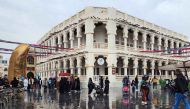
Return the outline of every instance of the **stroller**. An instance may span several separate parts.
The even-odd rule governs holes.
[[[129,91],[130,87],[129,88],[130,84],[129,86],[129,81],[128,77],[125,77],[123,80],[123,88],[122,86],[123,97],[125,95],[129,95],[129,93],[130,89]]]
[[[123,85],[122,91],[123,93],[123,95],[129,95],[129,85]]]
[[[100,85],[95,85],[95,88],[94,89],[96,90],[96,94],[99,95],[103,95],[104,93],[104,92]]]

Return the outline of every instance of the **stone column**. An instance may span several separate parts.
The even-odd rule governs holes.
[[[115,42],[115,37],[117,28],[116,27],[116,23],[113,21],[109,20],[108,22],[107,20],[106,30],[107,28],[108,42],[108,50],[110,51],[114,51],[116,49]]]
[[[162,66],[162,61],[160,60],[158,64],[159,67]],[[160,69],[158,69],[160,74],[160,77],[162,77],[162,73]]]
[[[94,45],[93,41],[94,43],[93,37],[95,25],[94,26],[94,21],[91,19],[87,19],[85,22],[85,27],[86,41],[86,49],[89,50],[93,48],[93,43]]]
[[[133,38],[134,44],[134,50],[137,50],[137,43],[138,37],[138,33],[137,29],[134,29],[134,34]]]
[[[70,60],[70,68],[71,74],[74,74],[74,66],[73,59],[72,58],[68,59]]]
[[[85,60],[86,58],[85,63],[86,71],[87,77],[87,81],[89,77],[90,78],[93,78],[94,74],[94,66],[95,58],[93,53],[90,53],[86,54]]]
[[[68,67],[67,69],[67,62],[65,58],[63,61],[64,66],[63,64],[64,68],[64,72],[67,72]]]
[[[161,41],[162,37],[160,35],[158,38],[158,50],[161,50]]]
[[[146,44],[147,46],[146,42],[147,44],[147,35],[145,31],[143,34],[143,50],[146,50],[147,49]]]
[[[115,79],[115,75],[112,74],[112,68],[115,68],[116,67],[117,57],[115,53],[116,46],[115,45],[115,37],[117,28],[116,27],[116,22],[115,22],[111,20],[107,21],[107,22],[106,26],[108,38],[108,53],[109,51],[108,57],[108,61],[107,59],[108,63],[108,73],[109,79],[111,83],[111,86],[113,86],[116,80]]]
[[[144,72],[143,70],[145,76],[147,73],[147,60],[145,58],[143,61],[143,66]]]
[[[165,53],[167,53],[168,47],[168,39],[163,40],[165,41],[164,48],[165,46]]]
[[[171,43],[170,49],[172,49],[171,53],[174,53],[173,48],[174,50],[174,40],[172,38],[170,43]]]
[[[67,32],[65,31],[63,32],[64,36],[64,48],[68,48],[67,42],[68,44],[67,37]]]
[[[108,60],[107,58],[108,64],[108,76],[112,87],[116,81],[115,74],[113,74],[112,69],[115,69],[117,65],[116,66],[117,60],[117,59],[116,55],[112,54],[108,54]]]
[[[58,34],[57,38],[58,36],[58,47],[61,47],[61,34]]]
[[[124,74],[125,76],[128,75],[127,69],[128,67],[128,56],[125,56],[124,61],[124,71],[125,73]]]
[[[151,50],[154,50],[154,34],[152,34],[151,37]]]
[[[165,75],[166,79],[169,79],[168,75],[169,77],[168,72],[169,71],[165,71],[166,77]],[[168,59],[165,64],[166,65],[168,65],[169,61],[168,63]]]
[[[124,39],[124,43],[125,51],[127,51],[127,44],[128,32],[128,27],[126,25],[124,28],[124,37],[123,35]]]
[[[77,25],[77,32],[78,44],[78,48],[80,48],[81,44],[81,37],[82,39],[81,30],[81,25]]]
[[[70,44],[71,46],[69,47],[73,48],[74,35],[74,33],[73,29],[70,29],[70,37],[69,41],[70,39]]]
[[[155,60],[152,60],[151,63],[152,77],[154,77],[154,73],[155,65]]]
[[[179,41],[176,41],[176,48],[179,48]],[[178,50],[176,50],[175,53],[178,53]]]
[[[138,67],[138,58],[135,58],[134,61],[134,67],[133,65],[134,71],[134,76],[138,75],[137,69]]]
[[[77,69],[78,77],[80,77],[81,73],[81,67],[82,69],[81,64],[81,57],[77,57]]]

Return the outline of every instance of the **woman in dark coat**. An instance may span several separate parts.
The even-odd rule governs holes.
[[[78,76],[75,80],[75,85],[76,87],[75,86],[76,91],[80,91],[80,80]]]
[[[65,91],[65,87],[66,83],[64,82],[64,78],[61,78],[59,85],[59,91],[60,93],[64,93]]]
[[[110,80],[109,82],[108,77],[106,77],[105,84],[104,92],[106,95],[109,94],[109,88]]]
[[[88,94],[90,95],[92,92],[94,88],[94,84],[91,77],[90,79],[89,77],[88,86]]]
[[[135,82],[136,90],[138,90],[138,86],[139,82],[138,80],[138,76],[135,77]]]
[[[72,91],[75,90],[75,80],[74,76],[71,76],[70,79],[70,87]]]
[[[66,92],[70,92],[70,88],[71,90],[70,86],[71,87],[70,83],[70,79],[69,81],[70,78],[66,78]]]
[[[100,80],[99,84],[101,88],[105,87],[103,85],[103,78],[104,77],[100,76]]]

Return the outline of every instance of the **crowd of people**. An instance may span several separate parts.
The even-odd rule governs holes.
[[[164,90],[166,86],[168,90],[169,89],[175,100],[175,102],[172,107],[172,109],[178,109],[181,100],[182,101],[183,101],[185,105],[185,109],[190,109],[190,106],[188,98],[189,90],[190,82],[187,77],[184,76],[180,70],[177,70],[175,71],[176,79],[172,80],[166,80],[164,87]],[[129,89],[131,85],[132,90],[133,94],[135,91],[138,91],[138,87],[140,87],[140,90],[142,98],[142,103],[143,105],[147,105],[151,100],[150,93],[151,87],[152,85],[153,89],[157,89],[158,83],[162,86],[163,85],[161,85],[163,81],[161,78],[160,80],[155,77],[157,76],[155,76],[152,78],[149,77],[149,75],[143,75],[142,78],[141,82],[139,82],[138,77],[139,76],[134,77],[136,78],[130,82],[129,78],[128,76],[124,77],[122,83],[123,81],[123,87],[128,86]]]
[[[110,82],[107,76],[104,82],[104,79],[101,75],[99,79],[99,84],[98,85],[96,84],[92,81],[92,78],[89,78],[88,85],[88,94],[90,95],[95,88],[96,92],[98,90],[102,91],[101,90],[103,91],[101,92],[107,95],[109,94],[109,86]],[[97,88],[98,87],[100,88]]]
[[[59,83],[59,92],[62,93],[68,93],[72,91],[80,92],[80,81],[79,77],[69,76],[71,77],[62,77]]]
[[[6,74],[4,77],[0,77],[0,86],[2,86],[6,88],[12,87],[13,88],[17,88],[19,85],[24,87],[24,89],[29,91],[33,89],[41,89],[41,87],[44,87],[45,91],[48,87],[50,89],[54,89],[58,88],[60,93],[69,93],[73,91],[76,92],[80,92],[81,88],[81,85],[79,77],[71,76],[65,77],[61,77],[60,81],[59,82],[54,78],[52,78],[41,80],[41,78],[19,78],[21,79],[14,77],[14,79],[13,80],[9,82],[9,81]],[[153,89],[158,89],[158,82],[162,87],[161,82],[162,78],[158,79],[155,75],[152,79],[149,75],[143,75],[141,80],[140,82],[138,76],[135,77],[134,80],[130,81],[129,76],[124,77],[122,81],[123,85],[123,89],[126,85],[127,87],[127,91],[130,91],[130,87],[131,89],[133,93],[140,91],[141,93],[142,99],[142,103],[143,105],[147,105],[150,100],[151,102],[150,92],[152,88],[150,87],[153,87]],[[186,109],[190,109],[190,105],[188,100],[188,96],[189,90],[188,88],[190,83],[187,77],[184,76],[180,70],[176,70],[175,75],[176,75],[176,79],[165,82],[166,85],[163,87],[166,87],[171,90],[172,93],[175,98],[175,102],[173,106],[173,109],[178,109],[181,99],[184,103]],[[102,91],[102,94],[108,95],[109,93],[109,86],[110,82],[108,78],[109,77],[103,78],[101,75],[99,78],[99,83],[95,84],[92,79],[93,78],[89,78],[88,85],[88,93],[90,96],[94,89],[98,95],[97,90]]]

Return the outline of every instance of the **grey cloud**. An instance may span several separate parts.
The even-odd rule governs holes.
[[[0,39],[13,40],[30,43],[35,43],[47,32],[54,26],[78,12],[87,6],[113,7],[121,11],[129,13],[129,14],[151,22],[187,35],[190,34],[189,27],[190,29],[190,21],[189,23],[190,16],[188,12],[190,9],[190,0],[68,0],[11,0],[0,0]],[[14,48],[15,46],[10,45],[0,44],[0,47],[10,47]]]

